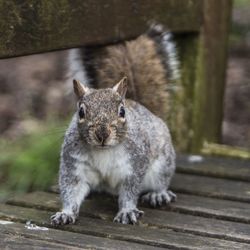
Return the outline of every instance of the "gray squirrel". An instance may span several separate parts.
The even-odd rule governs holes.
[[[66,132],[63,145],[62,144],[59,178],[60,193],[63,207],[61,212],[58,212],[51,217],[51,224],[56,225],[74,223],[78,216],[81,204],[91,191],[104,191],[118,196],[119,211],[114,218],[115,222],[126,224],[135,224],[144,213],[136,207],[140,198],[154,207],[169,203],[176,199],[176,195],[168,189],[175,170],[175,153],[168,128],[163,121],[138,102],[125,98],[127,90],[131,87],[131,73],[128,77],[124,77],[117,83],[113,81],[113,86],[97,89],[86,86],[77,80],[73,81],[74,92],[77,98],[77,110]],[[158,27],[154,27],[154,31],[164,40],[165,33]],[[148,39],[152,39],[148,36],[142,35]]]

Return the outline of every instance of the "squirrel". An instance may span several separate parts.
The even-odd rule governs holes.
[[[119,210],[113,221],[124,224],[135,224],[144,213],[137,208],[138,199],[148,203],[153,207],[160,206],[176,200],[176,195],[168,189],[175,170],[175,152],[167,125],[163,121],[144,106],[135,101],[126,98],[126,93],[133,97],[138,93],[132,89],[137,87],[136,82],[147,79],[142,85],[151,84],[150,79],[160,81],[159,87],[165,85],[170,77],[166,71],[167,67],[157,53],[157,44],[169,43],[168,33],[164,31],[161,26],[156,25],[150,29],[149,33],[142,35],[136,39],[123,44],[113,45],[109,48],[101,49],[103,53],[98,60],[91,57],[86,67],[87,73],[92,74],[95,68],[95,77],[91,78],[92,83],[97,85],[102,82],[101,89],[93,88],[83,84],[77,80],[73,80],[74,92],[77,98],[77,109],[66,132],[61,152],[59,179],[60,193],[63,207],[61,211],[51,216],[51,224],[56,225],[75,223],[78,216],[81,204],[91,191],[104,191],[118,196]],[[152,80],[153,84],[150,97],[148,92],[143,96],[143,88],[140,93],[141,97],[154,99],[153,94],[158,84]],[[127,76],[116,81],[122,74],[126,74]],[[149,77],[144,76],[150,72],[155,74]],[[162,76],[157,76],[157,74],[162,72]],[[153,41],[154,36],[159,38]],[[109,53],[104,53],[105,49]],[[143,63],[140,67],[138,63]]]

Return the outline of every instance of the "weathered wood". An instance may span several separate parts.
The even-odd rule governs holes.
[[[210,218],[214,218],[226,220],[246,223],[250,224],[250,204],[246,203],[238,202],[234,201],[222,200],[213,198],[198,196],[182,194],[179,193],[177,202],[171,204],[171,206],[162,209],[167,209],[178,212],[207,217]]]
[[[177,230],[185,232],[190,223],[194,216],[186,220],[182,218],[177,219],[178,213],[172,220],[171,218],[175,213],[160,212],[160,217],[153,217],[154,221],[149,223],[143,220],[140,224],[140,226],[136,226],[117,224],[107,221],[99,220],[86,217],[81,217],[76,225],[61,226],[60,229],[79,233],[92,235],[133,242],[154,246],[171,248],[182,249],[241,249],[248,248],[250,245],[241,243],[213,238],[209,238],[176,231]],[[28,218],[37,224],[44,225],[51,227],[48,220],[49,216],[53,213],[29,208],[23,208],[6,205],[0,205],[0,218],[7,218],[13,220],[25,222]],[[226,233],[230,230],[236,238],[228,237],[225,238],[248,242],[249,235],[241,230],[240,233],[236,227],[232,224],[222,224],[221,231],[220,234],[209,234],[211,229],[215,233],[221,229],[215,228],[219,225],[215,220],[211,221],[217,223],[206,225],[207,221],[198,221],[199,217],[196,217],[195,223],[200,225],[201,232],[197,232],[206,235],[224,238]],[[175,231],[168,230],[163,227],[172,227],[167,225],[169,219],[170,221],[177,220],[177,226],[174,227]],[[149,212],[147,212],[150,221],[152,219]],[[186,226],[180,227],[179,223]],[[195,229],[192,233],[197,233]],[[169,216],[165,216],[167,213]]]
[[[246,238],[245,232],[250,229],[250,225],[243,224],[225,221],[221,221],[210,218],[209,219],[185,214],[178,214],[171,212],[144,208],[146,215],[141,221],[142,224],[164,228],[164,227],[169,228],[176,230],[203,235],[214,237],[237,240],[242,240],[250,243],[250,239]],[[113,221],[112,220],[114,216],[117,211],[117,202],[111,198],[103,199],[100,195],[97,199],[89,200],[85,202],[81,211],[81,214],[109,221]],[[24,199],[23,203],[19,203],[20,205],[33,206],[42,208],[41,205],[44,204],[44,200],[46,200],[46,194],[43,195],[43,200],[34,202],[34,200],[38,200],[37,198],[30,196]],[[53,203],[51,202],[49,208],[43,205],[43,209],[51,210],[55,210],[59,209],[58,203]],[[49,194],[53,201],[55,196],[54,194]]]
[[[34,192],[20,195],[16,195],[12,197],[7,200],[7,204],[16,205],[16,206],[25,207],[34,207],[38,209],[46,210],[51,211],[56,211],[60,205],[60,198],[58,194],[44,192],[36,191],[38,192]],[[88,202],[88,200],[85,201]]]
[[[202,161],[198,162],[194,162],[190,161],[190,156],[186,155],[179,155],[177,158],[177,171],[180,173],[196,174],[201,175],[216,177],[229,179],[246,181],[250,181],[250,160],[242,160],[230,158],[208,157],[202,157]]]
[[[132,0],[125,1],[121,0],[79,0],[73,1],[67,0],[59,1],[55,0],[33,1],[18,2],[13,0],[7,1],[0,1],[0,11],[1,15],[0,26],[0,58],[42,52],[88,45],[113,43],[119,40],[128,39],[135,37],[142,33],[146,29],[148,21],[160,22],[168,27],[172,30],[178,32],[199,31],[202,20],[202,0],[190,0],[186,1],[180,0],[155,0],[153,5],[151,0],[140,0],[136,1]]]
[[[204,176],[200,176],[185,174],[179,174],[181,173],[175,175],[172,184],[172,189],[178,192],[189,194],[199,195],[224,199],[246,202],[250,202],[250,183],[246,182],[229,180],[217,178],[208,177]]]
[[[221,135],[223,107],[223,101],[226,67],[227,51],[227,47],[230,24],[232,5],[232,0],[204,0],[204,22],[201,30],[199,51],[199,56],[196,63],[197,67],[197,71],[196,85],[194,90],[193,119],[193,130],[192,151],[196,152],[201,150],[204,140],[211,142],[220,142]]]
[[[247,203],[238,202],[234,201],[222,200],[212,198],[190,195],[182,194],[178,193],[178,201],[174,203],[169,206],[161,208],[164,210],[169,210],[187,214],[198,215],[206,217],[222,219],[226,220],[246,223],[250,223],[250,205]],[[44,210],[52,211],[56,211],[60,206],[59,196],[51,193],[39,192],[35,192],[24,195],[11,198],[13,199],[9,199],[8,204],[17,205],[15,206],[31,207]],[[117,200],[111,197],[98,195],[94,195],[93,200],[87,199],[84,204],[81,213],[90,216],[98,218],[106,219],[111,217],[113,215],[109,214],[107,216],[105,209],[101,213],[100,203],[97,199],[102,200],[103,206],[112,207],[115,214]],[[96,214],[90,211],[95,207]]]
[[[23,237],[19,235],[7,234],[2,234],[0,231],[0,241],[1,249],[12,250],[18,250],[37,249],[41,249],[56,250],[60,249],[65,250],[73,250],[88,249],[86,248],[81,248],[69,246],[53,243],[49,243],[41,240],[37,240],[24,237]]]
[[[193,134],[192,125],[192,118],[194,97],[193,96],[194,89],[196,76],[196,62],[198,55],[198,33],[191,33],[187,34],[182,34],[175,37],[177,45],[178,50],[178,54],[180,62],[180,69],[181,77],[180,81],[175,84],[172,91],[170,95],[171,100],[169,102],[171,112],[169,112],[167,122],[171,132],[174,142],[175,148],[179,151],[186,151],[190,149]]]
[[[0,238],[1,247],[5,246],[11,249],[30,249],[32,246],[37,247],[44,247],[44,249],[63,249],[124,249],[122,250],[129,249],[163,249],[157,247],[142,245],[135,243],[116,240],[100,237],[75,233],[64,231],[56,230],[51,228],[47,231],[43,231],[39,230],[37,231],[26,229],[23,224],[17,223],[13,223],[13,224],[1,226],[0,229]]]

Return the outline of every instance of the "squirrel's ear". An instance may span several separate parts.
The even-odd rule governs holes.
[[[119,94],[122,98],[126,98],[125,97],[127,90],[127,77],[123,77],[113,88],[113,90]]]
[[[73,82],[74,91],[77,97],[78,98],[79,98],[86,94],[89,90],[89,88],[80,83],[80,81],[74,79]]]

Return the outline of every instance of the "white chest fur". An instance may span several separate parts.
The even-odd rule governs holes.
[[[93,162],[93,167],[100,173],[101,181],[102,182],[106,183],[112,188],[116,188],[126,177],[130,175],[132,170],[129,161],[127,153],[125,151],[122,146],[116,146],[118,147],[104,150],[100,150],[93,152],[92,156]]]
[[[122,146],[117,146],[116,148],[104,149],[95,150],[91,152],[91,155],[85,155],[85,154],[77,156],[77,175],[82,177],[93,189],[104,189],[111,192],[117,192],[118,187],[124,180],[127,176],[131,175],[132,171],[131,164],[130,166],[128,156],[127,154]]]

